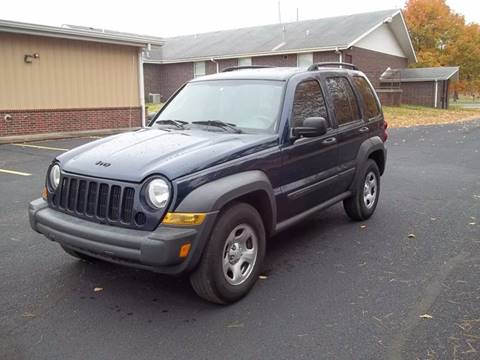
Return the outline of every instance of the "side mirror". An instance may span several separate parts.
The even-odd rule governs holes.
[[[291,131],[292,137],[296,139],[302,137],[315,137],[323,135],[327,132],[328,126],[327,120],[322,117],[309,117],[304,120],[301,127],[294,127]]]

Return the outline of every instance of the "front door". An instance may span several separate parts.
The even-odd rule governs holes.
[[[334,178],[337,171],[338,157],[336,133],[329,117],[323,93],[317,79],[309,78],[297,84],[295,91],[292,112],[289,127],[295,127],[302,126],[304,119],[311,117],[324,117],[330,124],[327,134],[317,137],[292,140],[283,150],[283,158],[282,173],[284,177],[282,187],[282,194],[279,198],[279,208],[278,221],[282,221],[305,211],[321,203],[335,195]]]

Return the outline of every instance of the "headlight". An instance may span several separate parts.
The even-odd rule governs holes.
[[[55,165],[51,167],[49,175],[49,183],[53,190],[54,190],[58,187],[60,180],[60,169],[59,165]]]
[[[163,208],[167,205],[170,195],[169,186],[165,180],[161,179],[154,179],[149,182],[146,188],[146,196],[151,206],[159,209]]]

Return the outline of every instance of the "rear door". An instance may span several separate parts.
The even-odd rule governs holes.
[[[338,128],[338,132],[337,137],[339,153],[339,177],[338,186],[341,192],[346,191],[354,177],[356,162],[355,160],[362,142],[368,138],[370,129],[363,117],[358,95],[354,89],[352,80],[347,73],[336,73],[325,76],[325,83],[333,110]]]

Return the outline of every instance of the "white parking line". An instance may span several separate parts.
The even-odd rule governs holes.
[[[22,147],[32,148],[48,150],[59,151],[67,151],[71,149],[52,147],[38,145],[28,144],[10,144],[10,145]]]
[[[32,174],[24,172],[14,171],[12,170],[0,169],[0,173],[4,173],[16,175],[23,176],[31,176]]]

